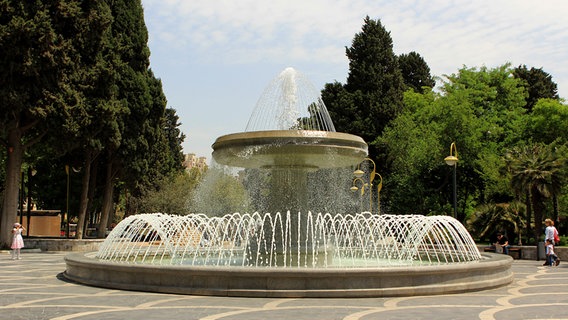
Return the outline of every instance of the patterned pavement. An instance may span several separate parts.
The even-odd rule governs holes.
[[[66,269],[63,259],[66,253],[49,253],[23,252],[21,260],[11,260],[8,250],[0,253],[0,319],[22,319],[31,320],[40,319],[63,320],[78,319],[82,320],[101,319],[160,319],[245,320],[258,319],[332,319],[355,320],[384,319],[427,319],[431,320],[454,319],[568,319],[568,265],[562,264],[557,267],[543,267],[540,261],[515,260],[513,266],[515,281],[509,286],[486,291],[449,295],[389,298],[331,299],[230,298],[132,292],[91,287],[66,281],[60,274]]]

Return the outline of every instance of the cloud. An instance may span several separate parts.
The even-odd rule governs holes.
[[[331,46],[342,49],[340,55],[344,53],[343,47],[362,23],[362,15],[351,10],[352,4],[348,1],[339,1],[333,6],[329,6],[329,1],[319,0],[307,1],[285,1],[281,0],[269,1],[242,0],[236,1],[163,1],[145,0],[144,5],[149,26],[159,36],[151,39],[155,46],[177,47],[181,45],[205,53],[205,59],[213,57],[225,63],[249,62],[252,57],[258,60],[279,59],[288,53],[292,53],[295,59],[311,59],[317,51],[323,47],[327,51]]]
[[[542,2],[510,0],[494,1],[448,1],[444,0],[424,1],[413,0],[401,1],[381,1],[361,0],[345,1],[313,0],[309,1],[289,0],[257,1],[253,0],[186,1],[182,0],[144,0],[144,7],[155,35],[152,39],[154,45],[195,50],[203,53],[202,59],[212,59],[225,63],[247,63],[253,60],[280,59],[287,53],[291,53],[295,59],[323,58],[316,53],[323,48],[328,52],[344,54],[344,47],[349,45],[354,34],[360,31],[364,16],[368,15],[372,18],[380,18],[387,29],[391,30],[395,45],[401,49],[431,52],[441,56],[452,55],[454,59],[480,57],[508,59],[499,53],[525,55],[528,50],[536,55],[552,54],[556,57],[562,54],[568,42],[568,22],[564,15],[568,10],[568,3],[561,1],[550,1]],[[323,54],[332,63],[341,60]]]
[[[179,107],[182,114],[191,108],[191,114],[187,116],[187,126],[195,130],[212,131],[194,116],[205,105],[214,105],[210,95],[222,89],[228,100],[241,92],[262,91],[262,81],[278,74],[280,67],[295,66],[308,75],[317,86],[336,80],[343,82],[348,72],[348,61],[345,55],[345,46],[349,47],[355,34],[360,32],[365,15],[380,20],[393,37],[394,51],[398,54],[416,51],[424,57],[435,77],[455,73],[464,65],[471,67],[494,67],[509,62],[514,66],[525,64],[529,67],[541,68],[552,75],[562,97],[568,96],[568,22],[565,16],[568,11],[568,1],[560,0],[535,1],[531,0],[452,0],[397,0],[270,0],[143,0],[146,22],[149,30],[152,65],[161,70],[169,100]],[[217,102],[241,110],[248,110],[250,102],[245,106],[231,102]],[[231,83],[219,81],[232,77],[240,78],[233,84],[241,86],[238,90],[231,87]],[[247,97],[246,101],[256,101],[256,97]],[[214,83],[212,90],[206,82]],[[202,139],[192,134],[195,139]]]

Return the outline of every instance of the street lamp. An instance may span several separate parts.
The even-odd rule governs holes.
[[[19,222],[22,226],[23,224],[23,209],[25,194],[24,173],[22,169],[20,177],[20,181],[21,187],[20,185],[19,212]]]
[[[28,184],[27,193],[28,191],[27,198],[27,227],[26,232],[28,237],[30,234],[30,226],[31,214],[32,204],[31,189],[31,185],[32,177],[36,175],[37,171],[30,166],[28,169],[27,173],[28,177]]]
[[[453,217],[457,219],[457,170],[458,154],[456,146],[454,142],[452,142],[450,146],[450,155],[448,156],[444,159],[447,165],[452,166],[453,166]]]
[[[366,161],[368,161],[372,163],[373,167],[371,173],[370,171],[369,179],[367,185],[368,185],[370,190],[369,193],[369,212],[373,213],[372,212],[372,192],[373,182],[377,174],[376,171],[376,166],[375,162],[371,159],[369,158],[365,158],[362,162],[358,164],[357,168],[353,173],[356,178],[360,179],[364,176],[365,172],[364,171],[360,169],[361,164]],[[379,199],[379,194],[382,187],[382,175],[381,177],[379,173],[380,181],[377,191],[377,196]],[[378,200],[378,206],[379,204],[378,212],[380,215],[380,200]]]
[[[378,173],[376,174],[380,177],[380,181],[377,187],[377,211],[380,216],[380,208],[381,210],[380,201],[380,192],[382,188],[383,184],[383,180],[382,176]]]
[[[70,228],[70,222],[69,207],[69,203],[70,183],[70,166],[66,164],[65,166],[66,178],[67,176],[66,183],[66,211],[65,215],[66,225],[66,238],[69,238]]]
[[[353,180],[352,185],[353,186],[349,189],[354,192],[355,192],[360,189],[357,186],[357,184],[358,180],[361,184],[360,190],[360,210],[363,211],[361,199],[365,192],[365,187],[369,185],[368,184],[364,182],[364,181],[361,177],[357,177]],[[372,193],[370,192],[369,192],[370,194]]]

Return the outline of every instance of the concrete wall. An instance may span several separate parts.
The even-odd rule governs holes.
[[[522,252],[522,260],[544,260],[543,258],[537,259],[537,246],[510,246],[513,248],[520,248]],[[568,261],[568,247],[555,247],[555,252],[561,260]],[[486,245],[478,245],[478,249],[483,252],[485,247],[489,247]],[[511,254],[512,257],[515,254]]]
[[[104,239],[54,239],[32,238],[24,238],[25,249],[41,249],[41,251],[70,251],[85,252],[98,251],[99,248]]]

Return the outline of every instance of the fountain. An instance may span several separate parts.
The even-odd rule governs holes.
[[[512,282],[511,258],[502,255],[480,254],[466,229],[456,219],[446,216],[373,215],[369,213],[318,213],[309,200],[308,176],[322,170],[355,166],[367,156],[367,145],[360,137],[337,132],[318,93],[301,74],[288,67],[269,85],[261,97],[244,132],[220,136],[213,145],[213,158],[219,164],[243,169],[244,174],[254,170],[265,173],[269,186],[263,196],[267,205],[260,213],[236,213],[215,217],[199,214],[176,216],[164,214],[142,214],[126,218],[111,232],[97,253],[68,255],[66,277],[79,282],[113,288],[189,294],[280,297],[354,297],[437,294],[478,290],[503,285]]]

